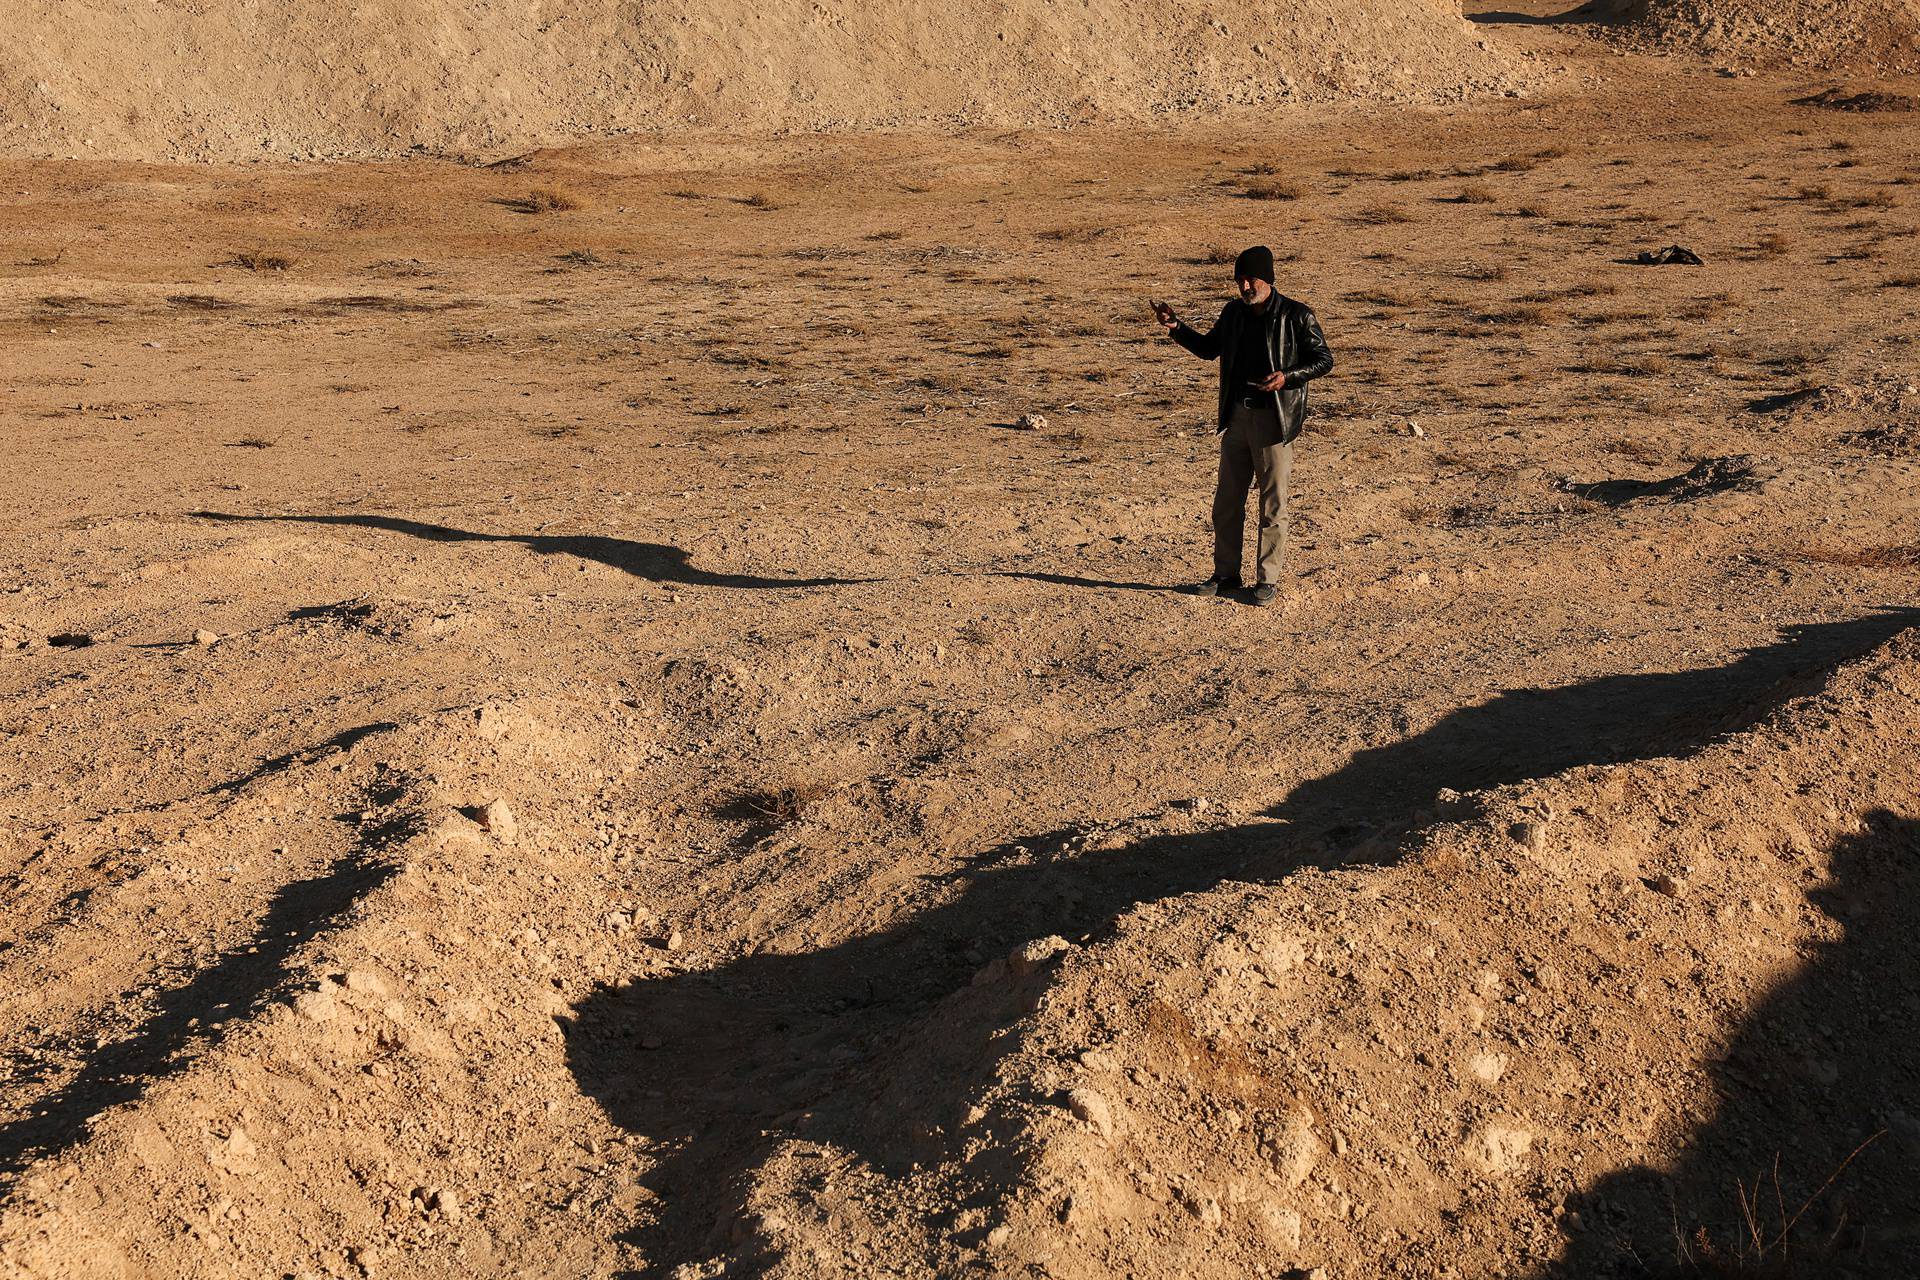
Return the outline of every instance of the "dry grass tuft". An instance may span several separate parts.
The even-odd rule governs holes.
[[[1494,203],[1497,198],[1494,192],[1486,186],[1475,184],[1463,188],[1454,196],[1449,199],[1451,203],[1480,205]]]
[[[792,783],[737,795],[722,811],[722,816],[745,821],[770,834],[798,822],[813,805],[831,793],[832,788],[821,782],[809,781]]]
[[[1065,243],[1090,243],[1110,234],[1111,228],[1100,226],[1080,226],[1049,229],[1037,233],[1037,238],[1047,241]]]
[[[1779,257],[1785,255],[1791,243],[1786,236],[1778,232],[1772,232],[1761,236],[1756,242],[1755,249],[1760,256],[1769,257]]]
[[[769,211],[780,207],[779,203],[771,196],[763,192],[755,192],[742,199],[741,203],[750,208],[762,211]]]
[[[1487,310],[1476,317],[1483,324],[1512,326],[1521,325],[1537,325],[1551,323],[1559,319],[1561,315],[1556,309],[1536,303],[1514,303]]]
[[[1643,467],[1657,467],[1665,464],[1667,455],[1661,450],[1640,438],[1621,436],[1604,442],[1599,446],[1603,452],[1626,458]]]
[[[1920,547],[1811,547],[1799,554],[1799,558],[1817,564],[1835,564],[1841,568],[1902,568],[1909,571],[1920,567]]]
[[[1416,294],[1389,288],[1375,288],[1346,294],[1348,300],[1359,303],[1390,308],[1407,308],[1421,305],[1422,300]]]
[[[1300,184],[1285,180],[1270,180],[1248,184],[1243,190],[1243,195],[1249,199],[1265,201],[1290,201],[1298,199],[1305,195],[1306,191]]]
[[[1842,567],[1911,570],[1920,569],[1920,545],[1857,548],[1811,548],[1801,552],[1798,558],[1809,562]]]
[[[1370,225],[1394,225],[1410,223],[1415,220],[1412,214],[1397,206],[1389,205],[1374,205],[1359,210],[1353,216],[1354,221]]]
[[[579,210],[586,207],[586,202],[580,197],[564,190],[553,188],[534,189],[527,197],[498,199],[496,203],[523,214],[538,215]]]
[[[227,265],[243,268],[252,271],[288,271],[293,265],[293,260],[283,255],[256,251],[237,253]]]
[[[1495,162],[1490,167],[1492,171],[1509,173],[1530,171],[1539,165],[1539,156],[1509,156]]]

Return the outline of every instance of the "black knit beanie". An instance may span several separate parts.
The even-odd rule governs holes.
[[[1234,279],[1261,279],[1272,285],[1275,280],[1273,252],[1266,246],[1255,246],[1245,250],[1237,258],[1234,269]]]

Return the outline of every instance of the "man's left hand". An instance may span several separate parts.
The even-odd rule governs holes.
[[[1274,372],[1256,384],[1257,389],[1263,392],[1278,392],[1286,386],[1286,375],[1282,372]]]

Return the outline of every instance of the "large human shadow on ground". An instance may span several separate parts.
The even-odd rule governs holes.
[[[195,511],[194,518],[233,522],[293,522],[366,527],[438,542],[483,542],[520,544],[540,554],[566,555],[597,562],[652,581],[682,585],[743,589],[789,589],[862,584],[874,579],[770,577],[757,575],[716,573],[695,567],[686,551],[674,546],[595,535],[517,535],[480,533],[401,517],[369,514],[267,515]]]
[[[1562,1259],[1542,1272],[1543,1280],[1706,1277],[1908,1280],[1920,1275],[1920,931],[1920,820],[1882,810],[1866,816],[1863,830],[1834,847],[1831,877],[1809,894],[1809,902],[1844,927],[1844,940],[1824,945],[1801,973],[1766,999],[1710,1074],[1716,1099],[1673,1169],[1637,1167],[1617,1173],[1571,1203],[1580,1228],[1569,1234]]]
[[[861,1085],[932,1012],[939,997],[966,986],[983,958],[1040,935],[1098,936],[1134,904],[1211,887],[1224,879],[1277,880],[1302,867],[1346,863],[1360,844],[1390,859],[1397,832],[1421,824],[1441,787],[1464,792],[1557,772],[1577,765],[1681,754],[1755,721],[1835,665],[1920,622],[1920,610],[1897,610],[1842,623],[1803,626],[1723,667],[1607,678],[1561,688],[1514,690],[1452,713],[1423,733],[1354,755],[1347,765],[1298,787],[1256,823],[1150,838],[1117,850],[1077,850],[1070,831],[1031,836],[989,851],[949,877],[953,896],[884,930],[801,954],[754,954],[712,970],[638,978],[625,990],[603,987],[581,1000],[565,1030],[568,1059],[582,1090],[599,1100],[616,1123],[656,1144],[664,1158],[647,1179],[655,1217],[632,1233],[652,1277],[727,1250],[751,1170],[802,1115],[807,1137],[854,1151],[878,1169],[941,1155],[871,1112]],[[952,1048],[952,1068],[925,1081],[958,1101],[983,1086],[991,1069],[977,1035]]]

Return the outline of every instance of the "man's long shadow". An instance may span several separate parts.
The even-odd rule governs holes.
[[[1844,941],[1825,943],[1803,972],[1771,994],[1711,1071],[1716,1103],[1675,1166],[1664,1172],[1639,1167],[1616,1173],[1568,1204],[1578,1229],[1569,1234],[1562,1258],[1540,1274],[1550,1280],[1707,1276],[1909,1279],[1920,1274],[1920,963],[1913,927],[1913,904],[1920,901],[1920,820],[1882,810],[1866,816],[1863,830],[1834,846],[1829,880],[1809,894],[1808,903],[1844,926]]]
[[[198,511],[191,513],[195,518],[232,522],[293,522],[355,526],[383,530],[437,542],[485,542],[522,544],[537,553],[564,555],[597,562],[655,582],[738,589],[789,589],[862,584],[874,579],[828,577],[824,578],[767,577],[755,575],[716,573],[694,567],[686,550],[673,546],[595,535],[514,535],[481,533],[400,517],[371,514],[259,515]]]
[[[1803,626],[1725,666],[1684,672],[1610,677],[1558,689],[1510,691],[1452,714],[1411,739],[1361,752],[1336,772],[1302,785],[1265,816],[1285,820],[1147,839],[1118,850],[1075,853],[1067,831],[1029,838],[992,850],[953,878],[962,886],[951,899],[883,931],[803,954],[755,954],[713,970],[638,979],[625,989],[604,987],[582,1000],[566,1030],[568,1056],[578,1082],[620,1125],[651,1140],[665,1155],[648,1179],[655,1218],[631,1235],[653,1276],[726,1250],[752,1169],[797,1115],[806,1115],[808,1138],[835,1143],[884,1170],[929,1157],[923,1141],[859,1110],[857,1082],[932,1013],[939,998],[967,985],[981,958],[1037,936],[1097,936],[1134,904],[1211,887],[1226,878],[1277,880],[1299,868],[1347,861],[1343,851],[1368,834],[1374,847],[1392,848],[1397,833],[1421,822],[1442,787],[1464,792],[1598,763],[1680,754],[1754,722],[1813,676],[1919,622],[1920,611],[1899,609],[1844,623]],[[952,1047],[950,1069],[932,1075],[956,1100],[973,1094],[991,1069],[974,1037]]]

